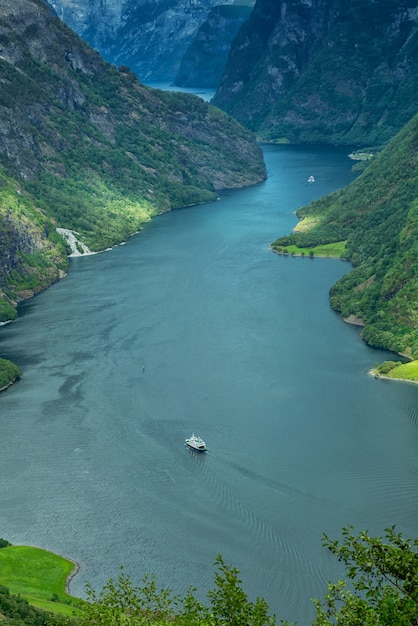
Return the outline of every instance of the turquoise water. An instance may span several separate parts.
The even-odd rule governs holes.
[[[0,330],[0,352],[22,366],[23,379],[0,397],[0,535],[11,541],[44,547],[77,560],[81,567],[70,588],[75,595],[83,595],[86,580],[98,588],[122,566],[139,583],[145,573],[155,573],[160,583],[182,592],[192,583],[204,594],[213,584],[215,558],[220,552],[227,563],[239,568],[249,597],[264,596],[278,617],[307,624],[314,613],[309,599],[325,595],[327,581],[340,573],[331,556],[320,546],[323,531],[336,538],[345,524],[380,534],[393,523],[410,536],[418,536],[418,386],[375,380],[366,372],[389,355],[369,348],[361,340],[357,329],[344,323],[328,306],[328,289],[350,266],[337,260],[280,257],[269,250],[269,243],[295,225],[294,209],[352,180],[351,163],[343,150],[265,146],[269,180],[250,189],[226,192],[214,203],[176,211],[157,218],[124,245],[88,258],[72,259],[68,277],[21,307],[19,321]],[[210,452],[200,456],[184,448],[184,439],[194,432],[205,440]],[[306,183],[312,173],[316,183]]]
[[[195,88],[179,87],[173,84],[169,84],[166,82],[149,82],[145,81],[144,84],[154,89],[159,89],[165,91],[173,91],[187,93],[198,96],[206,101],[210,101],[215,94],[215,90],[211,88]]]

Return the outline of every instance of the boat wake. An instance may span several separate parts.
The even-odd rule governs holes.
[[[274,508],[278,513],[266,512],[266,516],[257,509],[256,503],[247,503],[237,495],[237,489],[227,483],[225,477],[231,472],[221,471],[222,479],[218,478],[214,467],[206,457],[206,462],[199,463],[201,485],[205,492],[207,500],[212,503],[212,509],[217,512],[217,517],[222,518],[227,517],[231,522],[231,527],[237,528],[237,536],[241,537],[248,546],[254,546],[258,554],[258,561],[262,568],[272,561],[279,570],[297,576],[313,577],[325,587],[327,583],[327,578],[321,570],[316,559],[310,557],[309,553],[303,548],[303,542],[289,536],[287,508],[290,500],[294,500],[298,495],[295,491],[285,485],[257,474],[235,464],[226,463],[227,467],[244,474],[250,480],[256,483],[251,491],[246,484],[245,493],[258,493],[260,489],[260,483],[272,492],[267,501],[275,502]],[[222,469],[222,460],[220,456],[213,453],[207,453],[212,459],[217,459],[218,469]]]

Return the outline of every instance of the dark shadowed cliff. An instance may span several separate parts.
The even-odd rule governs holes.
[[[258,0],[253,12],[234,41],[228,63],[214,102],[267,140],[279,141],[375,145],[387,142],[418,110],[418,8],[415,0],[275,0]]]
[[[221,5],[213,8],[210,12],[206,20],[199,29],[189,47],[183,56],[175,81],[176,85],[188,87],[203,87],[216,88],[220,82],[228,57],[232,42],[242,24],[248,19],[252,10],[252,6],[232,5]]]

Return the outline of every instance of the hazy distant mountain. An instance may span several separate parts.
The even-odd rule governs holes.
[[[188,87],[204,87],[215,88],[219,85],[229,54],[232,42],[241,26],[249,17],[253,6],[233,5],[221,5],[213,7],[207,18],[196,34],[191,44],[183,56],[175,82],[176,85]]]
[[[415,0],[301,0],[257,0],[254,10],[234,41],[228,63],[214,102],[267,140],[288,140],[292,142],[320,142],[375,145],[387,141],[418,111],[418,8]]]
[[[201,0],[197,2],[188,0],[89,0],[49,0],[59,16],[76,32],[93,46],[107,60],[118,65],[126,65],[139,76],[141,80],[168,81],[175,79],[182,57],[192,42],[199,28],[206,20],[211,9],[218,4],[229,5],[235,4],[237,0]],[[254,0],[241,0],[240,4],[254,4]]]

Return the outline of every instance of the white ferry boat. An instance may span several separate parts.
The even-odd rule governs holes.
[[[205,442],[199,437],[192,434],[193,435],[189,438],[185,439],[185,445],[191,449],[200,452],[206,452],[207,448]]]

